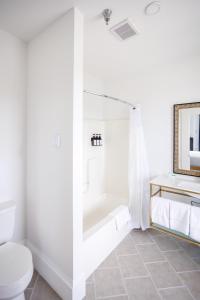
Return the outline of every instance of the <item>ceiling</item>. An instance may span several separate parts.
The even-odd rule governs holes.
[[[200,0],[160,0],[161,4],[161,9],[159,14],[152,16],[146,16],[144,13],[144,7],[152,0],[0,0],[0,28],[8,31],[26,41],[30,40],[54,20],[65,13],[74,5],[80,9],[85,17],[84,53],[85,57],[85,69],[89,72],[97,76],[105,78],[112,76],[131,76],[139,71],[166,63],[172,63],[176,61],[181,61],[185,58],[200,54]],[[137,29],[138,35],[125,41],[120,41],[109,32],[109,28],[126,18],[130,19]],[[106,26],[100,14],[104,8],[111,8],[113,12],[110,25]]]
[[[12,33],[25,41],[29,41],[36,35],[40,32],[49,24],[61,16],[69,10],[77,2],[73,0],[0,0],[0,28]]]

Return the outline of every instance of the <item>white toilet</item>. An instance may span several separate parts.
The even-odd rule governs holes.
[[[11,201],[9,202],[0,203],[0,300],[25,300],[24,292],[31,280],[33,274],[33,270],[32,255],[29,249],[19,244],[14,243],[9,241],[11,240],[13,234],[15,221],[15,211],[16,207],[14,202]]]

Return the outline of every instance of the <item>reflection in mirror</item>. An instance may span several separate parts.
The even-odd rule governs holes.
[[[200,176],[200,102],[197,103],[181,104],[174,105],[174,172],[177,173],[191,175],[196,176]]]
[[[199,112],[195,112],[194,114],[190,116],[190,169],[200,171],[200,116]]]

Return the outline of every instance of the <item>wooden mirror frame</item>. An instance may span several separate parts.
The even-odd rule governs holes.
[[[173,156],[173,172],[177,174],[187,175],[192,176],[200,177],[200,171],[188,170],[180,169],[179,166],[179,111],[182,109],[193,108],[198,107],[199,109],[200,105],[200,102],[195,102],[193,103],[175,104],[174,107],[174,132],[173,147],[174,151]]]

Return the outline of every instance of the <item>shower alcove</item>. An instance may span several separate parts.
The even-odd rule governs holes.
[[[128,224],[123,224],[122,228],[116,228],[116,217],[124,210],[128,209],[128,169],[129,135],[129,107],[123,104],[84,93],[83,113],[84,111],[83,132],[83,210],[84,248],[85,263],[84,270],[87,278],[109,254],[120,242],[127,234],[130,230]],[[91,140],[94,135],[100,135],[102,139],[102,146],[93,146]]]

